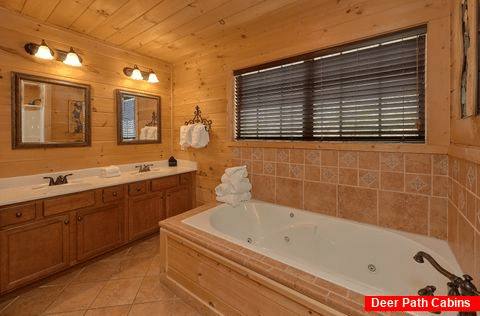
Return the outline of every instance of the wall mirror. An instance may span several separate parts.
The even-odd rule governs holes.
[[[90,86],[82,84],[25,74],[12,72],[12,148],[16,149],[21,148],[69,147],[80,146],[89,146],[91,142],[90,103]]]
[[[117,144],[136,144],[161,143],[160,112],[161,107],[160,96],[146,94],[122,90],[117,90]]]

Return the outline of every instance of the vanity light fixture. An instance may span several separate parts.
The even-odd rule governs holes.
[[[24,47],[26,52],[38,58],[50,60],[54,58],[54,53],[52,49],[45,43],[45,39],[44,41],[43,39],[40,45],[33,43],[26,43]]]
[[[78,67],[82,65],[82,61],[79,55],[74,51],[73,47],[71,47],[69,52],[67,53],[66,54],[64,60],[63,58],[63,63],[64,63],[71,66]]]
[[[159,81],[154,71],[150,70],[149,72],[145,72],[140,70],[137,65],[134,65],[134,68],[126,67],[123,69],[123,73],[128,77],[135,80],[145,80],[149,82],[150,83],[158,83]]]

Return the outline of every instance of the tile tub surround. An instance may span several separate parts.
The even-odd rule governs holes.
[[[229,242],[194,228],[191,226],[181,222],[184,219],[204,211],[219,204],[217,203],[211,203],[179,215],[160,222],[161,233],[167,231],[176,234],[224,257],[251,270],[290,288],[303,295],[315,300],[347,315],[365,315],[364,306],[364,296],[355,292],[336,285],[275,260]]]
[[[253,188],[252,193],[253,198],[272,203],[298,208],[366,223],[447,240],[448,176],[448,156],[441,154],[430,154],[336,150],[321,150],[250,147],[232,147],[233,166],[246,165]]]
[[[71,193],[99,188],[165,176],[173,175],[197,170],[197,162],[185,160],[177,160],[177,167],[168,167],[168,160],[161,160],[157,161],[141,162],[129,164],[117,165],[120,169],[121,175],[117,177],[106,178],[101,176],[101,171],[103,167],[74,170],[68,170],[61,172],[49,173],[7,178],[0,178],[0,206],[5,205]],[[61,185],[50,188],[53,190],[35,189],[39,186],[48,184],[48,181],[42,177],[51,177],[55,178],[59,175],[71,174],[73,175],[68,177],[69,183],[87,183],[88,185],[78,189],[73,185],[71,189],[65,185]],[[166,172],[146,172],[139,175],[136,166],[142,164],[152,164],[151,168],[168,169]],[[62,189],[57,191],[54,189]]]

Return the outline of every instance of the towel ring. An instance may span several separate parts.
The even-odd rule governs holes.
[[[204,124],[207,131],[209,131],[211,128],[212,122],[213,124],[212,120],[209,120],[202,118],[201,113],[201,111],[198,105],[195,108],[194,117],[190,120],[185,122],[185,125],[195,124],[196,123],[200,123]]]

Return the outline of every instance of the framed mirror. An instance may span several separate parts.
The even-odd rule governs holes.
[[[161,133],[160,120],[161,100],[160,96],[146,94],[123,90],[117,90],[117,141],[118,145],[131,144],[161,143]]]
[[[64,147],[91,146],[90,91],[90,86],[82,84],[25,74],[12,72],[12,149],[29,148]]]

